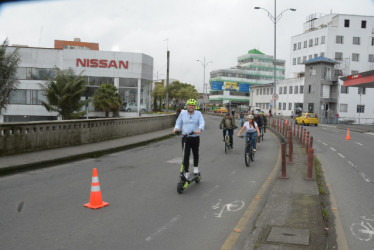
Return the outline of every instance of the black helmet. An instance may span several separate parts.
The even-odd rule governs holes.
[[[230,116],[230,113],[228,112],[227,111],[226,116]]]

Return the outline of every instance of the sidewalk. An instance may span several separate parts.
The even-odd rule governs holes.
[[[271,190],[265,206],[259,214],[254,226],[254,229],[247,238],[242,249],[270,250],[285,249],[329,249],[335,245],[333,236],[328,239],[325,228],[325,223],[322,217],[321,198],[319,194],[317,184],[315,180],[311,181],[305,180],[307,173],[307,156],[305,149],[297,138],[293,138],[293,163],[288,163],[288,157],[286,157],[286,175],[288,179],[283,179],[277,178]],[[274,129],[270,128],[274,134],[280,134]],[[286,152],[288,152],[288,143],[286,147]],[[315,173],[313,168],[313,178]],[[279,168],[282,168],[280,163]]]
[[[0,157],[0,175],[9,174],[20,170],[33,169],[43,167],[50,165],[88,157],[95,157],[103,154],[122,150],[136,146],[143,145],[172,135],[172,128],[161,130],[149,133],[115,139],[94,143],[84,144],[76,146],[59,148],[32,152]]]

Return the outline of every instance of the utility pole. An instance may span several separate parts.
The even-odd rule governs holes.
[[[169,95],[168,94],[169,78],[169,72],[170,56],[170,51],[168,49],[168,39],[166,39],[167,43],[167,71],[166,82],[166,86],[165,90],[166,92],[166,113],[168,113],[168,107],[169,105],[168,106],[169,99],[168,101],[169,97],[168,99]]]
[[[212,61],[206,62],[205,61],[205,57],[204,55],[204,60],[203,62],[199,60],[196,61],[199,61],[202,65],[204,70],[203,71],[203,75],[204,73],[203,78],[203,111],[205,108],[205,101],[207,90],[207,84],[205,82],[205,70],[206,66],[210,63],[212,63]]]

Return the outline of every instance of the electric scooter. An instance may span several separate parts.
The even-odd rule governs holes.
[[[194,182],[199,183],[201,178],[200,172],[198,175],[191,174],[188,179],[185,176],[185,171],[183,161],[185,153],[185,152],[184,148],[187,137],[191,136],[192,135],[196,133],[192,132],[188,133],[190,134],[183,134],[179,131],[177,131],[176,134],[178,135],[182,135],[182,146],[183,156],[180,170],[180,174],[179,181],[177,185],[177,191],[180,195],[182,193],[184,189],[186,189],[189,185],[190,184]]]

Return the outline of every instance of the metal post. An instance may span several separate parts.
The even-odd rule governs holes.
[[[310,150],[308,154],[308,166],[307,177],[305,178],[306,180],[311,181],[313,180],[312,176],[313,170],[313,163],[314,153],[314,149],[312,148],[310,148]]]
[[[292,149],[293,151],[292,146],[292,133],[290,129],[288,132],[288,137],[289,151],[288,149],[289,153],[289,163],[292,163]]]
[[[168,101],[168,94],[169,78],[169,66],[170,62],[169,64],[170,58],[170,52],[171,51],[167,50],[167,71],[166,86],[166,113],[168,113],[168,105],[169,107],[168,103],[169,99]]]
[[[283,179],[287,179],[288,177],[286,175],[286,144],[284,143],[281,144],[282,159],[282,163],[281,174],[280,178]]]

